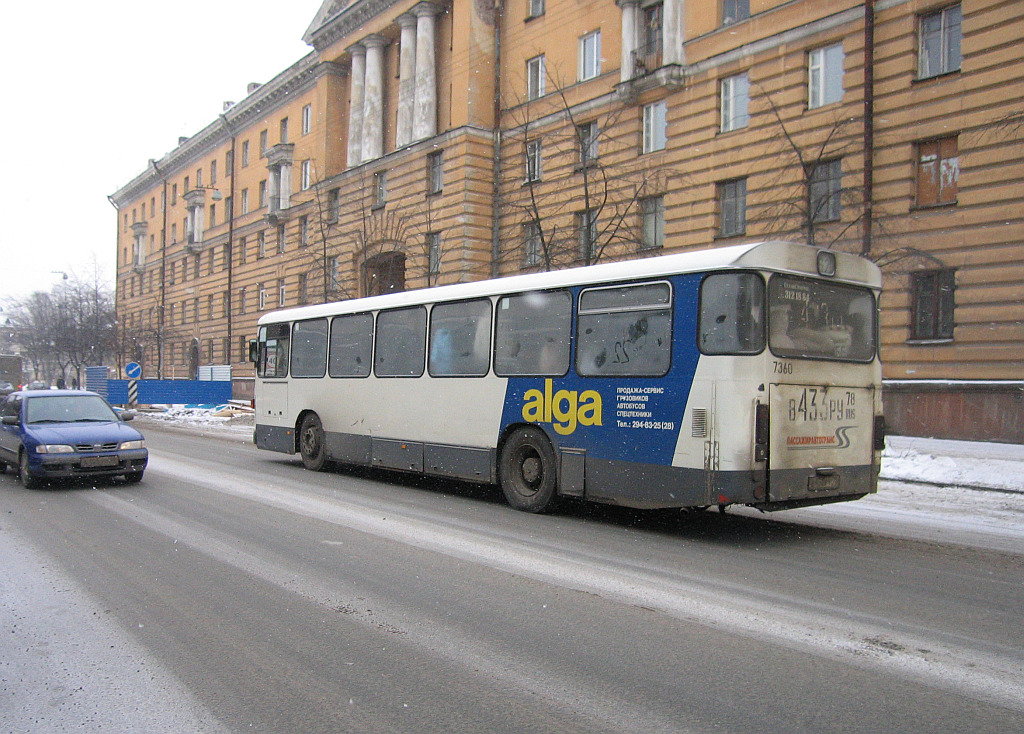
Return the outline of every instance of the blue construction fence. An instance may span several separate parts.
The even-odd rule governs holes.
[[[166,404],[219,404],[226,403],[232,399],[232,381],[167,380],[141,379],[136,381],[138,389],[138,405]],[[106,383],[105,396],[110,403],[116,405],[129,405],[128,390],[130,380],[118,380],[108,379]]]

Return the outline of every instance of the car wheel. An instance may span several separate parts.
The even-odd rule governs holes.
[[[39,488],[42,484],[42,480],[31,474],[29,467],[28,455],[25,451],[20,454],[19,469],[19,477],[24,487],[28,489]]]
[[[499,466],[499,479],[501,487],[510,505],[517,510],[538,513],[551,509],[556,496],[557,482],[556,455],[544,431],[534,427],[517,429],[508,439],[502,448]]]
[[[144,472],[140,471],[134,472],[129,472],[125,474],[125,479],[126,483],[133,484],[138,483],[142,480]]]
[[[326,452],[324,444],[324,433],[321,420],[315,413],[310,413],[302,421],[299,437],[300,451],[303,463],[306,469],[313,471],[322,471],[326,462]]]

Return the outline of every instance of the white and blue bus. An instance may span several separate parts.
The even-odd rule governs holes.
[[[876,490],[883,436],[878,331],[879,269],[865,258],[797,244],[771,241],[293,308],[263,315],[252,350],[256,368],[254,439],[259,448],[300,455],[306,468],[319,471],[329,463],[362,465],[499,485],[513,508],[540,513],[563,495],[636,508],[699,508],[740,504],[771,510],[856,499]]]

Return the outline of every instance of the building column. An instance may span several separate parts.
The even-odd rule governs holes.
[[[348,132],[347,165],[350,167],[358,165],[362,159],[362,136],[365,83],[365,66],[366,48],[360,44],[356,44],[348,49],[351,56],[350,87],[350,102]]]
[[[415,16],[406,13],[398,17],[397,21],[401,30],[399,72],[399,91],[396,134],[396,147],[402,147],[413,141],[413,122],[415,98],[416,47],[417,49],[416,28],[417,22]]]
[[[417,20],[416,37],[415,102],[413,129],[413,138],[419,140],[435,136],[437,127],[436,55],[435,48],[435,17],[438,11],[434,5],[428,2],[423,2],[412,8]]]
[[[627,82],[635,76],[635,54],[639,41],[639,6],[640,0],[616,0],[622,11],[621,34],[621,55],[620,82]]]
[[[374,34],[362,39],[361,44],[366,47],[366,60],[364,90],[362,138],[362,151],[361,160],[365,162],[379,158],[383,155],[383,95],[384,89],[383,61],[384,49],[388,41],[382,36]]]

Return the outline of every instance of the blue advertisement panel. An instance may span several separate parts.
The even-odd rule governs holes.
[[[555,446],[583,449],[591,456],[604,459],[667,465],[671,464],[684,412],[699,358],[696,335],[697,306],[700,274],[670,279],[673,292],[670,365],[664,376],[636,377],[626,375],[610,377],[585,377],[577,373],[581,349],[573,349],[577,357],[566,376],[553,378],[535,377],[509,378],[500,427],[516,423],[536,423],[545,430]],[[598,363],[629,361],[630,355],[663,346],[649,342],[658,338],[645,315],[639,312],[601,335],[607,345],[598,352]]]

